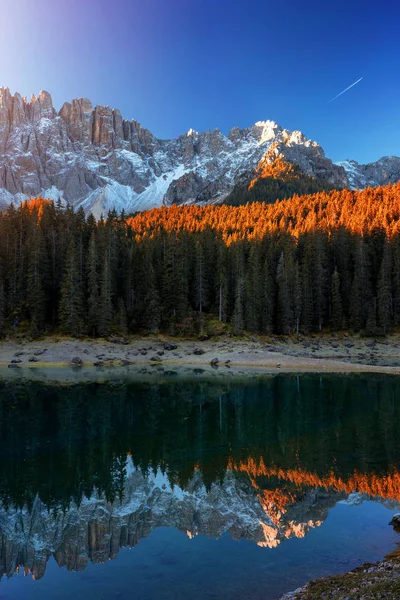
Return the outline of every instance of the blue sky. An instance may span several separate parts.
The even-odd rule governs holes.
[[[134,118],[160,138],[174,137],[192,128],[200,131],[217,127],[226,133],[233,126],[246,127],[259,120],[273,119],[287,129],[299,129],[323,146],[327,155],[335,160],[354,158],[361,162],[373,161],[384,155],[400,155],[400,37],[398,33],[400,9],[394,0],[384,3],[361,1],[265,0],[0,0],[0,84],[28,96],[44,88],[51,93],[56,108],[75,97],[89,97],[94,104],[106,104],[120,109],[125,118]],[[328,100],[361,77],[360,83],[332,103]]]

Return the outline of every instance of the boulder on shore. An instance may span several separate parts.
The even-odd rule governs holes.
[[[79,367],[83,366],[83,360],[79,357],[73,357],[71,361],[71,362],[75,367]]]

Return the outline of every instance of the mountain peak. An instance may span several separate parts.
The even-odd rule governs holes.
[[[275,121],[271,120],[260,120],[255,123],[254,126],[258,127],[269,128],[275,128],[279,127],[277,123]]]
[[[251,129],[257,140],[259,145],[265,144],[266,143],[277,138],[283,130],[275,121],[269,120],[264,121],[259,121],[255,123]]]
[[[196,202],[200,203],[221,202],[235,187],[244,173],[252,173],[265,153],[269,150],[272,159],[281,156],[290,163],[297,164],[303,173],[339,187],[359,185],[361,178],[353,172],[362,173],[362,182],[375,184],[400,179],[400,159],[388,157],[370,167],[356,166],[352,163],[334,164],[326,157],[322,148],[299,131],[285,130],[273,120],[258,121],[247,129],[232,128],[227,136],[217,129],[199,133],[193,129],[173,140],[160,140],[134,120],[124,120],[119,110],[104,106],[94,106],[88,98],[77,98],[65,103],[57,114],[54,109],[51,95],[43,90],[29,101],[3,87],[0,91],[0,204],[4,205],[37,196],[61,199],[96,216],[113,209],[131,212],[159,206],[163,204]]]

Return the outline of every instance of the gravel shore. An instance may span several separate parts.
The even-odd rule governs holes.
[[[345,336],[319,336],[292,338],[267,338],[255,337],[244,339],[224,337],[208,340],[177,340],[161,336],[120,338],[79,340],[70,338],[54,337],[31,341],[21,340],[5,340],[0,343],[0,366],[16,368],[55,367],[68,366],[83,367],[87,366],[108,367],[152,364],[167,365],[211,365],[220,368],[239,366],[253,367],[268,371],[317,372],[375,372],[400,373],[400,334],[383,339],[373,339]]]

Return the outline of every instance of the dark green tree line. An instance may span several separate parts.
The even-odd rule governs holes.
[[[319,229],[294,236],[284,231],[275,231],[251,240],[239,239],[227,245],[219,232],[209,227],[196,231],[169,231],[163,228],[149,236],[137,236],[124,215],[119,216],[114,212],[96,222],[93,217],[45,202],[41,204],[12,206],[0,214],[0,336],[26,325],[33,336],[56,331],[72,335],[107,336],[114,334],[141,333],[163,331],[176,335],[201,334],[207,331],[207,324],[220,322],[229,326],[236,335],[245,331],[263,334],[280,334],[307,333],[324,329],[362,331],[373,335],[386,334],[400,323],[400,236],[387,237],[385,231],[377,229],[363,236],[342,228],[329,233]]]

